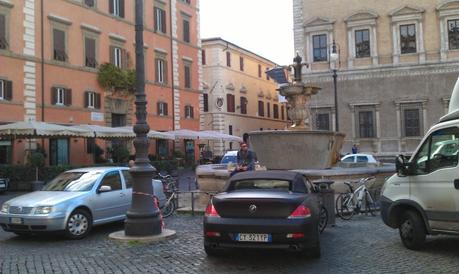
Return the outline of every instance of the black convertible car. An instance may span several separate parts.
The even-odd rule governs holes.
[[[315,258],[320,257],[320,231],[326,225],[327,213],[322,206],[320,197],[314,187],[304,176],[299,173],[287,171],[251,171],[237,174],[230,178],[225,187],[223,192],[212,197],[206,209],[203,223],[204,231],[204,247],[207,255],[216,255],[220,249],[231,247],[254,248],[284,248],[303,252]]]

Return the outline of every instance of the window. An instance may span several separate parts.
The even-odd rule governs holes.
[[[157,139],[156,142],[156,155],[162,158],[165,158],[169,155],[168,140],[161,139]]]
[[[91,108],[100,109],[101,102],[100,99],[100,94],[91,91],[87,91],[86,93],[85,91],[85,108]]]
[[[89,7],[95,7],[95,0],[84,0],[84,4]]]
[[[235,96],[232,94],[227,94],[227,112],[235,112]]]
[[[248,101],[246,97],[240,97],[240,108],[241,114],[247,114],[247,109]]]
[[[202,59],[202,65],[206,65],[206,51],[204,50],[201,51],[202,57],[201,55]]]
[[[262,101],[258,101],[258,116],[263,117],[264,117],[264,102]]]
[[[356,156],[356,162],[359,163],[368,163],[368,159],[367,156]]]
[[[404,121],[404,133],[406,137],[419,136],[421,136],[420,121],[420,109],[417,108],[413,109],[408,109],[408,108],[403,110]]]
[[[125,50],[119,47],[115,46],[110,46],[110,63],[114,65],[119,68],[125,67],[126,65],[127,58]]]
[[[415,24],[411,24],[407,25],[400,25],[400,41],[401,53],[403,54],[416,53],[417,50],[416,45],[416,28]]]
[[[190,3],[191,5],[191,0],[180,0],[183,2],[189,5]]]
[[[449,48],[450,50],[459,49],[459,19],[454,19],[456,20],[449,20],[447,21],[448,27],[448,36]]]
[[[123,18],[124,18],[124,0],[109,0],[109,10],[110,14]]]
[[[123,175],[126,188],[128,189],[132,188],[133,182],[134,180],[132,176],[129,171],[130,170],[122,170],[122,173]]]
[[[185,82],[184,84],[185,88],[190,88],[192,87],[191,78],[191,64],[185,64],[184,67],[184,72]]]
[[[157,105],[157,115],[160,116],[167,116],[168,114],[168,104],[164,102],[158,102]]]
[[[156,7],[154,9],[154,13],[155,27],[154,25],[155,31],[165,33],[167,32],[166,27],[166,11],[160,8]]]
[[[97,64],[96,57],[96,40],[92,38],[85,37],[85,66],[87,67],[96,68]]]
[[[190,41],[190,23],[189,21],[184,19],[183,22],[183,41],[189,43]]]
[[[8,44],[6,34],[6,15],[2,14],[0,14],[0,49],[8,49]]]
[[[269,76],[265,71],[266,79],[267,80],[268,80],[269,82],[270,78]],[[265,70],[267,71],[270,69],[268,68]]]
[[[67,57],[65,45],[65,35],[66,35],[64,31],[57,29],[53,29],[53,40],[54,48],[53,50],[54,60],[60,61],[64,62],[67,61]]]
[[[208,112],[209,110],[208,98],[208,94],[206,93],[204,93],[203,96],[203,110],[204,112]]]
[[[109,172],[105,175],[100,184],[99,188],[102,186],[110,186],[112,191],[117,190],[121,190],[122,188],[121,179],[118,171],[112,171],[110,172]]]
[[[279,108],[277,104],[273,104],[273,118],[275,119],[279,119]]]
[[[239,58],[240,62],[240,71],[244,71],[244,58],[242,57]]]
[[[360,111],[358,114],[359,133],[359,137],[362,138],[374,138],[376,134],[375,133],[374,112],[372,111]]]
[[[68,165],[69,163],[69,139],[50,139],[50,154],[49,152],[50,158],[50,165]]]
[[[270,113],[271,115],[270,110],[270,104],[271,103],[267,102],[267,117],[269,117],[271,116]]]
[[[356,30],[355,33],[355,48],[356,58],[359,58],[370,57],[370,39],[369,32],[368,28],[363,30]]]
[[[258,65],[258,77],[261,78],[262,76],[262,69],[261,65]]]
[[[285,120],[285,108],[282,104],[281,109],[281,120]]]
[[[455,127],[438,130],[432,133],[426,140],[413,160],[413,172],[417,175],[427,174],[439,169],[457,166],[458,162],[459,132],[459,128]]]
[[[194,117],[194,110],[192,106],[188,105],[186,106],[185,107],[185,118],[188,119],[193,119]]]
[[[0,100],[6,100],[11,101],[12,99],[12,81],[2,80],[0,78]]]
[[[316,116],[316,129],[319,130],[325,130],[329,131],[330,129],[330,117],[328,113],[317,113]]]
[[[52,90],[52,104],[55,105],[61,105],[70,106],[72,101],[71,90],[72,89],[59,88],[53,87]]]
[[[316,62],[327,61],[327,36],[326,34],[322,34],[320,35],[313,35],[312,40],[313,38],[313,61]]]
[[[156,67],[155,79],[157,83],[164,84],[168,83],[167,82],[166,73],[167,64],[165,60],[160,58],[156,58],[158,59],[155,59]]]
[[[230,52],[226,52],[226,63],[227,67],[231,67],[231,54]]]
[[[127,122],[127,119],[126,114],[120,114],[112,113],[111,116],[111,126],[114,127],[122,127],[126,126]]]

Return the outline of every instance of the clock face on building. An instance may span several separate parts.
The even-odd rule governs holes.
[[[222,97],[218,97],[216,101],[216,105],[218,108],[222,108],[222,107],[224,103],[224,99]]]

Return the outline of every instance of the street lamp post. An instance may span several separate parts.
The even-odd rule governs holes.
[[[335,116],[335,131],[338,132],[339,130],[339,114],[338,107],[337,86],[337,62],[339,62],[339,55],[337,51],[337,45],[333,39],[333,42],[331,46],[332,47],[330,55],[330,64],[333,64],[332,69],[333,74],[334,92],[334,96]]]
[[[125,236],[149,236],[161,234],[162,230],[159,210],[155,204],[153,197],[153,192],[152,179],[156,171],[149,161],[148,156],[149,141],[147,135],[150,129],[146,121],[147,113],[146,109],[145,82],[144,48],[143,35],[143,0],[135,0],[135,32],[136,54],[136,89],[135,93],[136,117],[136,123],[134,127],[135,136],[134,145],[136,152],[136,158],[134,166],[129,170],[133,178],[132,203],[127,213],[127,218],[125,222]]]

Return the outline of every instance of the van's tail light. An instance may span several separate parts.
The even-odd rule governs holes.
[[[212,203],[211,201],[207,206],[205,213],[205,216],[208,217],[220,217],[220,216]]]
[[[311,212],[309,208],[304,206],[305,205],[300,205],[292,212],[288,218],[291,219],[296,219],[307,218],[311,217]]]

